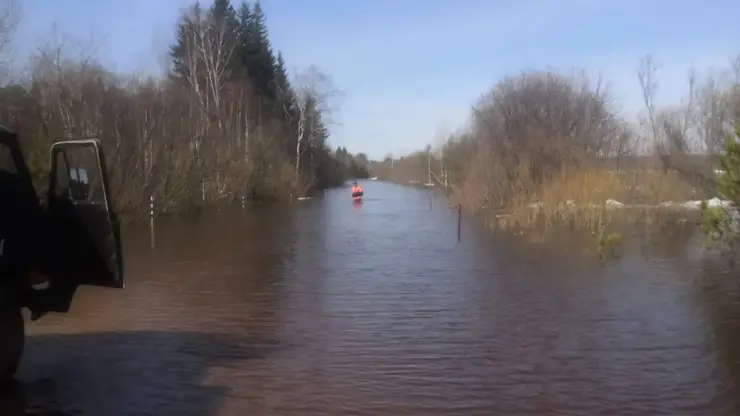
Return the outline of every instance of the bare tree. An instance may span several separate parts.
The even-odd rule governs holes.
[[[732,85],[740,85],[740,53],[736,54],[730,61],[730,67],[732,78]]]
[[[656,68],[651,55],[647,55],[641,59],[638,69],[638,79],[641,89],[643,101],[647,113],[647,117],[653,140],[655,141],[659,140],[660,132],[659,123],[656,118],[656,112],[654,102],[658,87],[656,76]]]
[[[199,128],[190,143],[201,172],[198,179],[201,185],[201,199],[205,201],[207,175],[211,175],[215,178],[217,191],[221,194],[221,152],[215,150],[211,162],[204,160],[204,137],[210,134],[210,127],[213,122],[218,128],[219,132],[223,132],[225,127],[223,118],[222,95],[227,82],[227,70],[236,44],[227,31],[226,22],[219,21],[204,11],[196,4],[188,9],[187,13],[182,19],[183,34],[185,38],[184,65],[184,76],[199,107]]]
[[[202,80],[205,72],[202,53],[205,49],[201,43],[207,36],[208,29],[206,20],[200,7],[196,5],[188,9],[187,14],[182,17],[185,29],[186,43],[186,49],[184,58],[185,64],[185,77],[191,88],[192,92],[195,96],[200,107],[201,116],[205,117],[208,111],[208,98],[205,93]]]
[[[296,176],[300,174],[302,159],[306,152],[315,146],[317,115],[321,115],[321,120],[327,125],[334,123],[335,105],[333,100],[337,98],[338,92],[331,79],[317,67],[312,66],[302,71],[299,71],[294,78],[293,84],[295,91],[295,102],[297,114],[297,136],[295,154],[295,168]]]
[[[715,155],[719,153],[723,145],[725,136],[727,134],[731,117],[731,113],[730,109],[731,105],[724,93],[717,78],[713,76],[709,76],[698,90],[697,95],[696,122],[697,134],[704,151],[711,155]]]
[[[95,136],[101,140],[111,163],[110,178],[117,206],[125,212],[145,210],[151,195],[158,199],[160,209],[184,209],[220,198],[285,196],[292,185],[322,181],[322,185],[341,183],[348,172],[328,153],[321,139],[327,136],[322,124],[332,123],[336,94],[328,77],[317,70],[309,71],[301,84],[304,101],[304,130],[300,141],[310,145],[303,153],[313,169],[300,169],[298,178],[294,175],[295,109],[286,104],[290,117],[282,117],[274,111],[294,93],[287,83],[277,98],[264,93],[263,81],[248,78],[249,67],[235,60],[234,53],[238,32],[232,13],[221,22],[218,17],[195,6],[185,12],[178,29],[178,41],[171,54],[171,78],[155,78],[124,76],[108,71],[95,60],[96,48],[62,35],[53,27],[49,40],[35,51],[27,77],[21,82],[0,87],[0,118],[21,134],[34,179],[43,179],[47,167],[49,146],[53,141],[76,136]],[[10,31],[12,20],[0,14],[0,53]],[[34,181],[44,187],[44,180]]]
[[[108,75],[101,67],[94,62],[94,58],[97,52],[97,46],[92,38],[86,41],[60,35],[55,24],[51,30],[52,35],[50,41],[38,47],[36,56],[32,59],[31,77],[38,87],[45,108],[54,110],[46,113],[46,120],[50,122],[53,117],[58,117],[64,128],[64,137],[79,136],[93,136],[99,133],[94,126],[94,121],[90,118],[99,115],[99,108],[85,96],[86,86],[97,79],[104,78]],[[75,111],[84,107],[85,111]]]
[[[730,71],[731,73],[731,85],[726,90],[724,96],[724,103],[727,108],[728,115],[727,115],[730,121],[735,124],[740,123],[740,54],[737,54],[731,61]]]
[[[0,4],[0,71],[3,71],[2,77],[7,77],[9,71],[11,48],[13,39],[13,35],[17,28],[20,17],[20,6],[17,0],[3,0]]]
[[[687,97],[681,105],[672,108],[656,109],[654,101],[658,88],[658,82],[656,76],[657,71],[652,58],[649,54],[640,61],[638,72],[638,77],[652,138],[655,153],[665,170],[678,169],[680,164],[686,162],[684,156],[696,148],[698,143],[692,142],[692,136],[696,136],[696,132],[691,131],[696,119],[695,115],[697,102],[697,75],[694,69],[690,70],[687,77],[688,87]]]
[[[191,74],[191,85],[200,83],[199,77],[203,77],[206,88],[210,95],[206,103],[206,111],[209,111],[209,103],[213,105],[213,111],[220,116],[221,110],[221,93],[226,85],[227,75],[227,69],[235,47],[235,42],[227,31],[226,22],[217,20],[212,16],[202,16],[199,10],[194,8],[191,16],[192,30],[192,47],[190,60],[202,63],[202,74],[196,66]]]
[[[578,164],[589,156],[606,156],[618,134],[616,120],[610,109],[610,96],[598,83],[594,86],[585,79],[573,79],[550,73],[527,73],[519,76],[506,78],[481,99],[474,109],[473,133],[480,144],[478,151],[494,156],[508,175],[517,175],[516,169],[525,165],[534,180],[540,181],[567,164]]]

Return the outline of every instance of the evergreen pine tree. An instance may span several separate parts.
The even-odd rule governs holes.
[[[284,59],[281,53],[279,51],[275,65],[275,83],[277,96],[277,100],[284,111],[281,112],[280,119],[285,122],[292,119],[295,119],[296,105],[295,95],[290,83]]]
[[[274,101],[276,97],[275,72],[275,60],[269,42],[266,20],[261,4],[257,2],[250,8],[246,2],[241,5],[239,16],[239,25],[241,29],[240,50],[240,57],[242,65],[249,75],[256,90],[264,97]]]
[[[252,11],[250,5],[246,2],[242,2],[237,13],[238,25],[238,34],[239,36],[235,56],[243,73],[249,75],[253,84],[255,84],[254,74],[254,68],[253,57],[255,53],[255,49],[254,41],[255,37]]]
[[[253,18],[255,26],[256,42],[258,54],[256,60],[260,72],[259,81],[263,87],[267,97],[274,101],[276,97],[276,89],[275,66],[276,60],[271,47],[269,40],[266,18],[259,0],[254,3],[253,12]]]
[[[202,12],[199,4],[197,3],[192,6],[191,13],[182,15],[177,25],[176,32],[176,39],[174,44],[170,46],[169,54],[171,58],[172,66],[170,71],[170,75],[173,80],[177,82],[187,82],[187,78],[189,74],[189,69],[188,69],[191,50],[192,49],[191,40],[192,34],[195,29],[193,19],[194,17],[198,17]]]
[[[276,91],[275,114],[276,118],[282,122],[282,132],[285,149],[290,155],[295,149],[295,144],[297,127],[298,113],[295,94],[290,83],[285,63],[282,53],[278,53],[275,65],[275,81]]]
[[[239,47],[240,27],[237,13],[231,4],[230,0],[215,0],[209,11],[209,15],[213,28],[211,29],[224,33],[218,33],[217,36],[223,35],[226,43],[226,47],[232,51],[227,68],[228,72],[227,76],[232,77],[240,72],[241,63],[239,61]]]
[[[253,150],[250,146],[249,158],[257,177],[270,174],[271,159],[276,152],[295,163],[299,114],[296,92],[291,86],[285,60],[281,52],[274,53],[270,44],[265,14],[259,1],[254,3],[242,2],[236,11],[230,0],[215,0],[206,12],[196,3],[188,13],[182,17],[177,27],[177,39],[169,49],[172,60],[171,80],[187,85],[191,80],[189,60],[195,45],[191,44],[193,31],[196,25],[206,25],[214,39],[223,35],[233,50],[227,69],[226,81],[237,81],[235,77],[246,75],[252,86],[251,102],[247,108],[255,113],[248,115],[249,128],[258,131],[252,140],[257,140]],[[302,143],[305,147],[301,151],[301,171],[312,175],[322,184],[337,184],[336,180],[345,178],[355,158],[344,147],[338,148],[334,156],[328,148],[329,131],[316,102],[312,100],[305,109],[307,134],[311,138]],[[267,120],[278,120],[280,125],[272,124],[268,129],[261,129]],[[269,136],[264,136],[259,132],[266,132]]]
[[[210,9],[211,17],[218,21],[224,21],[231,17],[235,17],[235,11],[230,2],[230,0],[214,0],[214,2]]]

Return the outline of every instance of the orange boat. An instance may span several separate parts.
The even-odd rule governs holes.
[[[361,202],[363,195],[364,197],[364,192],[361,186],[356,182],[355,182],[352,187],[352,197],[354,202]]]

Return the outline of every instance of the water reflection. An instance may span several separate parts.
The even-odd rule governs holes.
[[[157,248],[150,249],[147,227],[129,228],[125,234],[129,279],[126,291],[82,289],[70,316],[53,316],[30,326],[29,347],[20,376],[31,409],[58,410],[86,415],[110,414],[279,415],[332,414],[476,415],[537,413],[590,414],[737,414],[739,281],[721,268],[710,268],[700,255],[701,237],[690,227],[662,238],[629,241],[618,258],[601,261],[591,253],[565,249],[564,244],[534,244],[499,233],[481,232],[465,217],[462,224],[462,242],[457,242],[457,213],[426,191],[371,181],[363,186],[368,197],[360,207],[353,204],[347,190],[331,190],[322,198],[298,201],[289,207],[260,206],[208,214],[188,220],[162,220],[157,222]]]
[[[718,360],[716,372],[712,378],[722,381],[724,388],[719,391],[715,400],[719,406],[723,406],[731,414],[740,414],[740,351],[738,339],[740,332],[740,280],[737,273],[728,268],[725,259],[715,258],[702,261],[702,272],[696,284],[699,301],[703,307],[707,322],[706,335],[708,349],[716,351]]]

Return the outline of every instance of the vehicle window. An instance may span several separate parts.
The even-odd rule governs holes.
[[[100,178],[99,171],[97,154],[94,148],[90,146],[69,147],[57,153],[57,192],[58,196],[66,191],[71,198],[75,201],[81,202],[104,203],[104,194],[102,184],[102,178]]]

